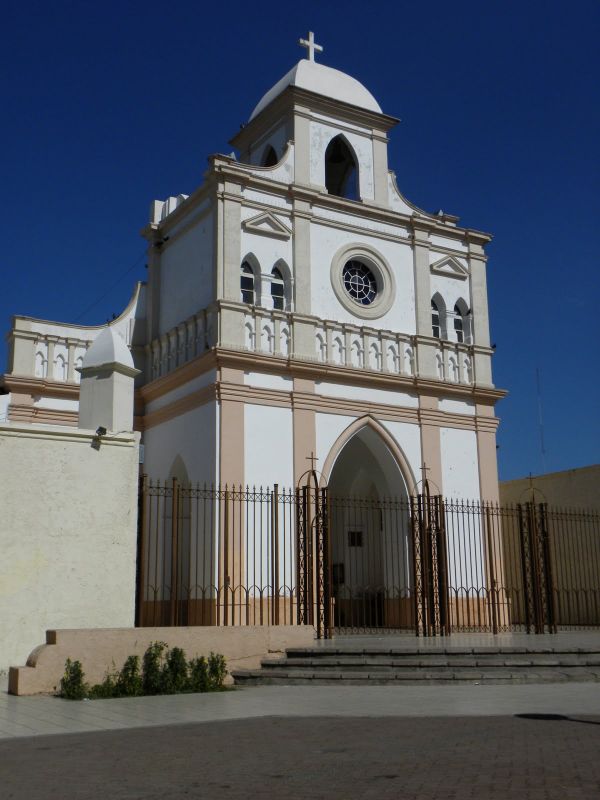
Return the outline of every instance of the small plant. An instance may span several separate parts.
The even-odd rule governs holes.
[[[143,683],[142,676],[140,672],[140,660],[138,655],[131,655],[126,660],[121,671],[118,675],[115,684],[115,691],[118,696],[127,697],[143,695]]]
[[[206,692],[210,690],[210,683],[208,665],[206,658],[202,656],[202,657],[192,659],[190,662],[189,681],[189,691],[194,692]]]
[[[116,682],[118,673],[108,673],[100,684],[96,684],[89,689],[88,696],[91,699],[108,699],[116,696]]]
[[[143,656],[142,677],[142,690],[144,695],[156,695],[162,693],[164,679],[162,672],[163,654],[167,648],[167,644],[163,642],[153,642],[149,646]]]
[[[227,674],[226,663],[225,659],[222,655],[211,652],[208,661],[209,686],[210,690],[219,690],[223,689],[225,678]]]
[[[189,690],[188,683],[188,665],[184,651],[180,648],[176,647],[168,652],[162,671],[162,692],[166,694],[177,693],[181,693]]]
[[[60,685],[60,696],[70,699],[101,699],[119,697],[197,692],[220,691],[224,689],[224,682],[227,672],[225,659],[222,655],[211,652],[207,660],[204,656],[188,661],[182,648],[175,647],[170,650],[165,642],[152,642],[143,655],[141,670],[139,656],[133,654],[127,658],[121,670],[107,673],[103,681],[89,688],[84,681],[84,675],[81,663],[67,659],[65,666],[65,672]]]
[[[88,688],[84,681],[84,675],[81,663],[79,660],[72,661],[68,658],[65,664],[65,671],[60,683],[60,696],[67,699],[78,700],[84,699],[87,695]]]

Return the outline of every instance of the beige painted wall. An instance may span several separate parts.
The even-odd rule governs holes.
[[[94,433],[60,426],[32,426],[8,424],[0,427],[0,672],[12,665],[24,663],[30,651],[44,640],[47,628],[68,627],[112,627],[134,625],[137,518],[138,434],[130,433],[104,436],[98,449],[92,447]]]
[[[27,666],[10,668],[9,692],[20,695],[54,691],[63,675],[66,658],[82,662],[86,682],[93,684],[101,681],[108,671],[121,668],[129,655],[142,655],[151,642],[163,641],[170,647],[181,647],[189,658],[209,655],[211,651],[225,656],[228,669],[244,668],[248,669],[259,668],[262,657],[281,655],[286,648],[308,646],[314,641],[314,630],[312,626],[271,626],[209,627],[196,626],[90,630],[50,630],[47,634],[47,643],[36,648],[27,661]]]
[[[591,466],[536,476],[532,478],[535,495],[535,502],[546,502],[550,505],[565,507],[575,507],[593,509],[600,509],[600,464]],[[529,477],[500,483],[500,502],[504,504],[529,502],[531,498],[530,483]]]

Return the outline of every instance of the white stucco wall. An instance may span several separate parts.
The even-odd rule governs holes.
[[[453,428],[440,428],[440,437],[442,472],[442,491],[445,497],[449,499],[479,500],[480,496],[477,445],[476,432]]]
[[[0,422],[4,422],[7,420],[8,408],[10,402],[11,394],[9,393],[5,395],[0,395]]]
[[[421,478],[420,468],[422,463],[420,430],[419,425],[415,424],[393,421],[382,421],[383,426],[389,431],[404,454],[411,468],[413,475],[417,481]],[[410,486],[409,491],[414,487]]]
[[[441,398],[439,401],[439,410],[441,411],[472,416],[475,416],[475,404],[471,401],[467,401],[457,400],[453,398]]]
[[[323,396],[363,401],[369,403],[369,402],[386,404],[414,408],[418,407],[418,400],[417,396],[406,392],[400,392],[391,390],[375,389],[374,388],[318,381],[315,384],[315,392]]]
[[[69,429],[61,426],[0,425],[0,576],[0,670],[25,662],[32,649],[45,641],[45,630],[51,628],[88,628],[133,626],[134,620],[137,525],[138,433],[104,437],[99,450],[91,447],[93,432]]]
[[[164,480],[170,477],[171,467],[178,456],[183,460],[190,482],[211,485],[218,483],[217,467],[217,403],[212,401],[144,431],[143,441],[144,445],[144,471],[151,479]]]
[[[205,308],[214,298],[213,273],[213,220],[212,212],[205,215],[188,230],[182,233],[171,241],[164,247],[161,257],[161,299],[159,329],[162,334],[200,309]]]
[[[316,442],[316,454],[318,458],[317,468],[322,470],[326,459],[334,443],[347,427],[348,427],[355,421],[356,417],[351,416],[323,413],[315,413],[315,420]]]
[[[311,259],[311,313],[317,317],[368,326],[377,329],[386,329],[411,334],[416,333],[416,325],[414,305],[414,285],[412,249],[408,244],[381,239],[365,234],[342,230],[312,222],[310,239]],[[396,293],[393,305],[387,313],[377,319],[366,320],[353,315],[343,307],[336,297],[331,284],[331,264],[338,250],[345,245],[361,245],[377,250],[386,259],[393,273],[396,285]]]
[[[246,484],[257,487],[272,487],[276,482],[282,488],[290,489],[294,487],[293,468],[293,419],[291,409],[250,404],[244,404],[244,479]]]
[[[289,392],[293,390],[293,379],[287,377],[268,373],[250,372],[244,373],[244,385]]]

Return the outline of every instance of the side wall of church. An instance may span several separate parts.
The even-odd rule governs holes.
[[[181,478],[180,474],[175,475],[174,468],[177,458],[183,463],[188,479],[194,483],[212,485],[218,482],[217,468],[219,453],[217,432],[218,428],[218,410],[216,402],[212,401],[152,427],[144,432],[144,471],[151,479],[162,480],[175,476]]]
[[[210,304],[215,297],[214,276],[214,245],[213,212],[208,210],[208,206],[202,206],[195,214],[193,223],[187,218],[170,235],[169,240],[162,248],[160,264],[160,289],[161,299],[159,315],[159,335],[164,334],[176,325]]]

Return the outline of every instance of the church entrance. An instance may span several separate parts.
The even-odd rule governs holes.
[[[414,579],[412,559],[411,514],[408,487],[398,464],[382,438],[375,430],[368,426],[359,430],[344,446],[336,458],[329,480],[329,522],[333,627],[339,632],[364,632],[386,629],[414,629],[414,606],[411,589]]]

